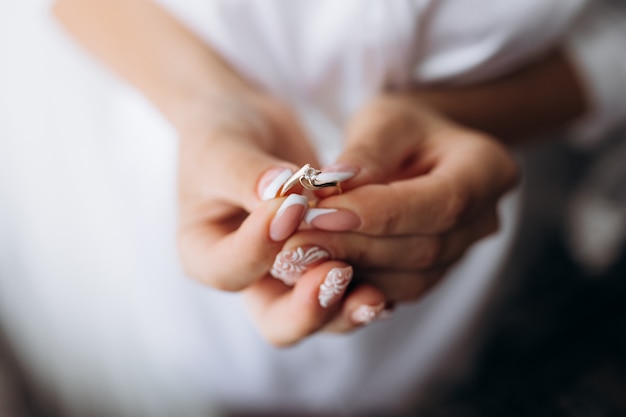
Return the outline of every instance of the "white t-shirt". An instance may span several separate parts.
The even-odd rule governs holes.
[[[2,71],[0,103],[1,126],[0,169],[0,317],[27,364],[76,407],[95,405],[135,416],[201,415],[207,405],[261,412],[282,409],[345,413],[395,409],[413,400],[424,383],[459,351],[459,344],[471,341],[472,326],[505,257],[514,230],[515,202],[512,197],[502,203],[502,232],[476,246],[422,302],[399,307],[393,319],[344,336],[317,334],[294,348],[282,350],[268,346],[256,332],[238,295],[217,292],[190,281],[180,270],[175,245],[175,183],[176,139],[172,130],[140,96],[84,58],[54,25],[42,18],[6,28],[15,35],[28,28],[31,37],[19,49],[6,42],[1,45],[12,59]],[[357,108],[388,85],[470,83],[499,75],[530,59],[558,41],[585,2],[581,0],[525,0],[501,2],[482,0],[318,0],[314,2],[231,0],[161,0],[169,8],[247,76],[293,106],[325,162],[331,161],[341,149],[341,126]]]
[[[297,106],[303,119],[310,122],[309,127],[323,159],[331,158],[341,150],[341,129],[345,121],[370,97],[381,91],[386,85],[403,86],[413,83],[425,85],[470,83],[500,75],[530,60],[554,44],[587,0],[528,1],[496,2],[485,0],[457,1],[421,0],[349,0],[339,1],[325,0],[312,2],[277,0],[258,2],[243,0],[217,1],[193,1],[159,0],[236,67],[242,73],[274,94]]]

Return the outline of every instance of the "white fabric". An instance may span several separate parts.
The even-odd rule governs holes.
[[[341,148],[341,130],[336,129],[369,97],[375,94],[386,84],[405,85],[410,82],[426,84],[475,82],[504,73],[539,54],[556,42],[566,27],[587,2],[583,0],[493,2],[488,0],[461,1],[417,0],[357,0],[302,2],[287,0],[269,0],[258,2],[243,0],[221,1],[192,1],[158,0],[228,59],[244,74],[276,95],[297,105],[304,120],[311,121],[309,128],[317,133],[315,137],[323,160],[331,159]]]
[[[265,344],[254,330],[238,296],[205,289],[182,276],[175,251],[175,139],[173,132],[142,98],[94,65],[42,14],[22,14],[9,14],[1,26],[8,36],[0,38],[0,55],[8,60],[0,68],[0,315],[24,357],[43,379],[79,407],[93,404],[135,416],[202,415],[209,399],[222,406],[264,411],[279,407],[350,413],[398,407],[408,402],[459,341],[465,339],[504,258],[513,233],[515,200],[504,201],[502,233],[475,246],[466,258],[423,302],[399,308],[394,318],[347,336],[317,335],[294,348],[280,351]],[[498,74],[555,42],[582,1],[523,0],[507,2],[506,9],[483,0],[435,1],[319,0],[315,2],[226,0],[222,1],[172,1],[167,5],[242,71],[294,106],[326,162],[332,160],[341,147],[341,124],[365,100],[390,83],[467,82]]]

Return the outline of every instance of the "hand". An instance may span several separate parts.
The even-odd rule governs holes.
[[[364,310],[357,306],[377,307],[362,314],[361,318],[381,309],[382,294],[369,284],[355,284],[341,302],[329,303],[328,308],[321,308],[319,287],[333,268],[345,269],[347,263],[320,260],[311,264],[292,290],[267,274],[277,253],[283,248],[284,240],[294,230],[303,211],[297,204],[279,214],[279,208],[286,199],[263,201],[259,197],[278,172],[307,163],[315,164],[315,157],[294,119],[282,105],[259,94],[197,36],[155,3],[125,0],[91,1],[58,0],[55,7],[55,14],[85,46],[144,94],[180,132],[179,188],[180,194],[180,249],[183,265],[190,275],[211,286],[232,291],[246,288],[246,294],[262,332],[275,344],[291,343],[326,324],[332,325]],[[420,238],[431,248],[438,233],[412,233],[421,228],[414,225],[398,235],[407,219],[395,221],[379,217],[387,201],[376,207],[363,195],[369,186],[374,187],[378,198],[406,192],[398,178],[425,173],[424,156],[437,154],[435,145],[413,138],[412,145],[423,147],[426,152],[417,154],[396,137],[393,146],[376,145],[377,131],[382,134],[398,122],[396,131],[404,137],[401,114],[405,114],[409,133],[421,116],[408,111],[409,106],[372,131],[372,142],[351,133],[348,149],[342,160],[362,167],[361,173],[351,181],[353,190],[340,197],[333,197],[322,203],[354,210],[359,225],[343,223],[341,230],[355,228],[355,233],[321,234],[325,238],[337,239],[327,244],[331,256],[354,261],[366,278],[386,289],[385,282],[369,277],[376,269],[396,276],[403,271],[419,274],[424,268],[409,267],[405,259],[395,261],[385,240],[412,248],[414,259]],[[404,208],[391,213],[403,218],[417,211],[423,218],[417,197]],[[416,157],[399,170],[388,165],[404,159],[402,155]],[[370,153],[380,149],[391,159],[387,165]],[[438,193],[416,177],[416,190]],[[355,121],[355,126],[367,126],[366,111]],[[319,227],[330,221],[320,216],[313,223]],[[390,184],[381,189],[371,185],[355,188],[361,184]],[[397,195],[391,201],[407,203]],[[403,233],[413,237],[402,243]],[[368,247],[368,239],[379,244]],[[434,198],[431,208],[436,208],[438,200]],[[450,195],[462,189],[451,188]],[[540,108],[532,105],[525,110]]]
[[[264,335],[277,344],[292,343],[319,327],[336,310],[324,309],[318,301],[319,286],[330,268],[348,266],[342,263],[310,265],[311,273],[306,275],[317,284],[306,287],[306,278],[293,289],[266,275],[273,259],[282,247],[284,239],[297,228],[305,207],[300,198],[290,200],[296,203],[281,212],[279,208],[287,199],[262,201],[257,189],[268,187],[277,174],[306,163],[316,164],[314,153],[286,107],[262,94],[204,42],[155,2],[136,0],[97,0],[91,1],[57,0],[54,10],[56,16],[89,50],[145,95],[177,129],[180,137],[179,168],[180,216],[179,247],[184,268],[193,277],[211,286],[227,290],[240,290],[253,284],[254,288],[247,291]],[[264,303],[269,293],[262,282],[284,295],[273,303]],[[298,301],[317,300],[300,308]],[[296,302],[280,302],[291,295]],[[273,320],[264,320],[271,310]],[[312,271],[320,266],[317,275]]]
[[[418,299],[441,278],[450,265],[460,258],[473,243],[497,230],[498,220],[496,208],[499,198],[516,183],[517,166],[502,144],[485,134],[459,126],[422,105],[413,97],[396,95],[377,98],[355,116],[348,131],[347,146],[334,169],[358,169],[358,174],[343,185],[344,194],[327,198],[307,214],[307,218],[315,229],[339,232],[330,234],[317,231],[298,233],[287,242],[286,247],[291,248],[314,245],[328,251],[332,259],[339,259],[354,266],[357,281],[370,283],[382,290],[388,302],[413,301]]]
[[[343,317],[346,321],[362,305],[372,305],[381,308],[382,294],[370,285],[359,285],[342,301],[353,271],[345,262],[330,260],[326,252],[309,253],[302,276],[297,283],[273,278],[268,273],[285,240],[297,229],[307,208],[307,198],[298,194],[283,198],[273,199],[278,184],[299,166],[292,164],[316,163],[315,156],[296,121],[286,108],[275,101],[261,96],[230,93],[227,100],[217,101],[207,110],[206,122],[194,130],[181,133],[179,165],[179,203],[180,213],[179,246],[182,262],[187,274],[214,288],[230,291],[245,290],[246,299],[261,333],[271,342],[278,345],[292,344],[325,326],[330,321]]]
[[[242,93],[231,93],[207,103],[202,125],[180,132],[178,185],[179,191],[179,244],[182,263],[189,275],[215,288],[230,291],[241,290],[267,272],[272,265],[263,260],[281,248],[284,235],[272,240],[268,232],[272,219],[282,201],[262,201],[259,188],[283,171],[297,168],[294,164],[315,160],[314,154],[292,115],[277,102],[258,95]]]

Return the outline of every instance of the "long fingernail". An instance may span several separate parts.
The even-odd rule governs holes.
[[[334,268],[329,271],[325,278],[324,282],[321,284],[318,297],[321,307],[326,308],[333,304],[340,299],[352,279],[353,273],[353,268],[349,266],[342,268]]]
[[[294,285],[298,278],[312,265],[320,261],[329,257],[330,255],[327,251],[316,246],[305,249],[301,247],[294,249],[280,252],[276,257],[270,273],[273,277],[280,279],[287,285]]]
[[[379,318],[384,311],[385,303],[381,301],[381,303],[373,306],[369,305],[362,305],[357,308],[351,315],[351,320],[357,324],[368,324]]]
[[[270,225],[269,234],[270,238],[274,241],[282,241],[291,235],[298,227],[302,219],[304,213],[308,205],[308,199],[304,196],[296,194],[290,194],[281,205]]]
[[[329,231],[348,231],[353,230],[359,227],[361,223],[360,218],[354,213],[348,210],[328,208],[309,208],[304,217],[305,222],[318,229]]]
[[[322,169],[322,173],[317,175],[317,179],[321,181],[336,181],[340,182],[345,181],[353,177],[358,173],[359,170],[360,169],[354,166],[341,163],[338,163],[327,166]]]
[[[258,192],[262,200],[270,200],[276,197],[277,192],[281,187],[293,173],[292,169],[279,168],[275,168],[266,172],[259,181]]]
[[[353,177],[356,173],[348,172],[322,172],[316,176],[316,180],[323,182],[330,182],[335,181],[340,182],[345,181]]]

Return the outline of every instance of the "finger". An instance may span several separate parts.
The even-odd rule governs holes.
[[[493,204],[503,194],[516,185],[519,178],[519,168],[508,150],[498,141],[480,133],[469,131],[464,131],[460,133],[442,133],[432,139],[441,144],[437,149],[437,162],[433,167],[431,174],[449,178],[458,184],[461,188],[469,190],[470,202],[475,203],[474,207],[470,207],[470,211],[480,209],[484,206],[477,203]],[[447,140],[452,136],[457,136],[448,141],[439,136],[447,136]]]
[[[284,346],[294,344],[323,327],[341,309],[341,300],[347,290],[352,278],[353,270],[349,265],[336,261],[328,261],[310,270],[301,277],[294,287],[289,287],[277,280],[268,277],[250,286],[244,293],[253,318],[257,324],[263,336],[271,343],[278,346]]]
[[[257,185],[263,173],[274,168],[281,168],[274,173],[274,177],[284,171],[295,169],[296,165],[282,160],[268,153],[249,141],[235,137],[205,139],[184,139],[180,145],[179,168],[179,191],[182,202],[218,201],[231,206],[241,207],[248,211],[252,211],[259,199]],[[182,214],[187,214],[185,206]]]
[[[358,278],[358,281],[367,283],[377,288],[383,293],[386,300],[393,303],[408,302],[414,302],[419,300],[425,296],[427,292],[439,282],[447,270],[447,267],[442,267],[426,271],[399,271],[377,270],[356,270],[355,274]]]
[[[292,235],[285,244],[285,248],[293,248],[308,245],[320,248],[329,253],[332,259],[340,259],[360,268],[371,268],[397,270],[421,270],[434,268],[444,265],[448,265],[462,257],[468,247],[480,239],[496,232],[499,225],[497,211],[493,208],[459,227],[444,234],[436,235],[422,235],[382,237],[374,237],[358,233],[327,233],[314,230],[303,231]]]
[[[346,144],[336,163],[324,168],[323,172],[354,172],[358,174],[344,185],[345,190],[353,189],[364,184],[383,183],[415,176],[428,171],[431,162],[421,154],[420,145],[435,122],[434,118],[422,113],[419,119],[414,114],[415,104],[408,108],[406,103],[400,103],[395,100],[377,100],[359,111],[352,120],[347,130]]]
[[[287,197],[264,202],[248,216],[243,212],[228,220],[224,219],[217,223],[204,221],[188,224],[179,229],[179,247],[182,264],[189,276],[193,277],[210,286],[227,291],[237,291],[265,276],[283,245],[283,241],[297,229],[308,204],[306,197],[293,194]]]
[[[385,185],[377,184],[365,185],[338,196],[333,196],[323,200],[318,205],[318,210],[308,213],[307,221],[315,228],[328,231],[353,231],[373,236],[395,236],[421,234],[439,234],[456,227],[467,212],[470,203],[468,191],[459,187],[453,180],[442,176],[429,175]]]
[[[445,149],[440,152],[446,153],[428,174],[407,180],[393,182],[386,185],[379,184],[365,185],[338,196],[333,196],[321,201],[318,207],[328,210],[310,222],[315,228],[331,231],[341,231],[352,230],[371,235],[384,236],[421,233],[426,234],[442,233],[452,229],[496,202],[515,182],[517,169],[513,160],[501,147],[487,141],[472,139],[458,146],[457,150]]]
[[[378,320],[386,317],[390,317],[392,310],[386,302],[380,290],[373,286],[365,283],[360,283],[354,287],[346,297],[339,313],[328,322],[321,330],[334,333],[347,333]]]

